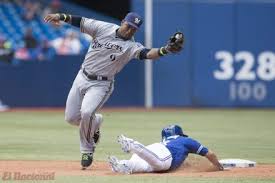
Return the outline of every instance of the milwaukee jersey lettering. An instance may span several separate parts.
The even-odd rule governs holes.
[[[80,27],[81,32],[88,34],[94,39],[91,43],[82,66],[89,74],[112,77],[122,69],[130,60],[135,59],[139,59],[139,54],[141,50],[145,48],[142,44],[134,41],[133,39],[129,40],[124,40],[118,37],[116,32],[119,28],[119,26],[115,24],[105,22],[86,18],[82,18],[81,22]]]

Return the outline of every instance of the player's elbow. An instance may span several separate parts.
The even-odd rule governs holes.
[[[149,51],[146,55],[146,58],[149,59],[153,59],[154,56],[152,52]]]

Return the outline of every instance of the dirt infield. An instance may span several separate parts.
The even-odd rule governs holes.
[[[76,176],[80,175],[85,176],[118,176],[121,174],[116,174],[112,172],[110,168],[106,162],[95,162],[92,167],[86,170],[81,170],[80,165],[78,161],[0,161],[0,173],[1,177],[7,172],[14,174],[15,172],[19,172],[22,174],[34,174],[53,173],[57,176],[61,176],[68,175]],[[260,164],[253,168],[235,168],[230,170],[222,171],[216,171],[213,167],[208,164],[202,163],[196,164],[191,166],[188,162],[178,170],[174,172],[165,173],[136,174],[132,176],[175,176],[198,177],[234,177],[269,178],[275,178],[275,164]]]

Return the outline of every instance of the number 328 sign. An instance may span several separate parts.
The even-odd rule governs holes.
[[[234,55],[227,51],[218,51],[215,55],[215,59],[219,61],[220,61],[220,69],[214,71],[214,77],[219,80],[229,80],[235,78],[233,79],[240,80],[255,80],[257,76],[260,80],[270,81],[275,79],[275,54],[272,52],[267,51],[265,52],[260,53],[258,57],[256,59],[255,56],[250,52],[246,51],[242,51],[238,52]],[[239,70],[235,71],[234,67],[234,63],[238,63],[236,62],[243,62],[243,65]],[[253,68],[255,64],[257,64],[257,68],[254,72]]]
[[[229,91],[229,96],[231,100],[243,100],[241,101],[249,100],[253,100],[261,101],[265,99],[268,93],[266,85],[270,82],[275,80],[275,53],[269,51],[265,51],[258,54],[260,55],[254,55],[248,51],[240,51],[233,54],[228,51],[223,50],[215,52],[215,60],[219,62],[219,68],[213,71],[213,75],[215,79],[220,80],[230,80]]]

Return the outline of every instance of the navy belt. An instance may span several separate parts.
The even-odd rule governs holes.
[[[88,79],[93,80],[98,80],[103,81],[101,80],[106,81],[108,80],[108,77],[104,76],[91,75],[84,69],[83,68],[83,72]]]

